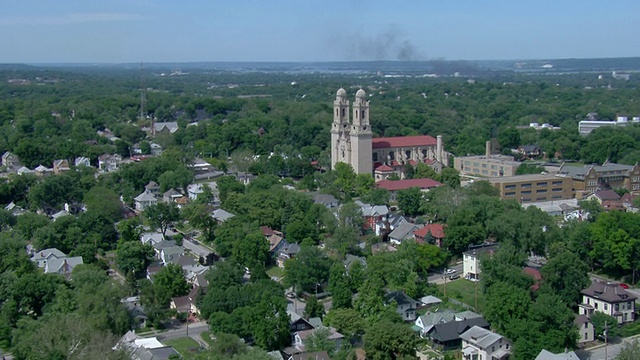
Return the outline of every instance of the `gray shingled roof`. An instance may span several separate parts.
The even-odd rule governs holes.
[[[460,339],[462,334],[474,327],[481,328],[481,329],[489,327],[489,323],[481,317],[460,321],[452,321],[440,324],[436,324],[430,334],[431,338],[440,342],[445,342]]]
[[[481,349],[487,349],[493,344],[500,340],[503,336],[486,329],[479,326],[474,326],[460,335],[460,338],[476,346]]]
[[[582,294],[595,298],[603,300],[610,303],[618,303],[623,302],[634,301],[638,298],[636,296],[628,292],[617,284],[610,284],[605,282],[599,281],[594,281],[588,288],[581,291]]]

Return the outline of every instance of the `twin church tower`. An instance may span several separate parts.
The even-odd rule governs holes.
[[[437,172],[448,165],[449,154],[443,148],[442,136],[438,135],[437,138],[427,135],[396,137],[387,137],[373,138],[369,118],[370,112],[366,92],[362,88],[357,91],[354,103],[350,106],[345,89],[341,88],[337,91],[333,109],[333,121],[331,129],[331,165],[333,170],[339,161],[351,165],[355,173],[375,175],[376,180],[384,179],[393,173],[397,174],[400,178],[404,178],[405,165],[415,166],[419,163],[425,163],[432,167]]]
[[[356,174],[371,174],[373,165],[372,158],[372,134],[369,119],[369,101],[366,100],[366,93],[362,88],[356,92],[356,98],[353,104],[353,121],[350,121],[350,104],[345,90],[341,87],[337,92],[334,104],[333,124],[331,130],[331,148],[332,170],[338,162],[343,162],[351,165]]]

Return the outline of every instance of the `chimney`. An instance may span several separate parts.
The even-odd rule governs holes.
[[[442,143],[442,135],[437,135],[436,155],[436,160],[441,163],[442,163],[442,154],[443,150]]]
[[[487,158],[491,156],[491,141],[486,141],[486,146],[485,144],[486,149],[485,150],[485,154]]]

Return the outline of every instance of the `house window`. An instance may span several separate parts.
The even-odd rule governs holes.
[[[531,191],[529,190],[525,191],[520,192],[522,193],[520,194],[525,195],[531,194]]]
[[[505,196],[515,196],[516,193],[514,192],[507,192],[506,191]]]
[[[539,187],[540,187],[549,185],[548,184],[548,182],[544,181],[546,182],[539,182],[535,185]]]
[[[615,311],[619,311],[619,304],[615,304],[614,307]]]
[[[594,306],[597,311],[598,308],[598,303],[594,301]]]
[[[374,162],[378,161],[378,153],[373,153],[373,160]]]
[[[586,331],[584,334],[584,339],[587,340],[588,338],[588,334]]]
[[[596,181],[594,180],[589,180],[587,183],[588,186],[596,186]]]
[[[524,188],[529,188],[533,185],[530,183],[524,183],[526,184],[521,184],[521,187]]]
[[[606,302],[604,305],[604,310],[608,310],[608,305]]]
[[[588,328],[588,324],[586,321],[584,324],[584,328],[587,329]]]

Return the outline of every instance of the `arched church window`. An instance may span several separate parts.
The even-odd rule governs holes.
[[[366,110],[363,110],[361,114],[362,114],[362,119],[364,119],[366,115]]]
[[[342,117],[345,117],[346,113],[344,107],[342,110]]]
[[[336,116],[339,116],[339,111],[340,110],[336,109]]]

